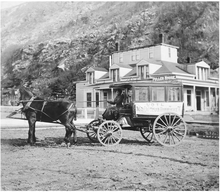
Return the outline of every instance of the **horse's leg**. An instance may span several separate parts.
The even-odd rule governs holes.
[[[35,133],[35,129],[36,117],[36,113],[31,111],[28,111],[27,113],[27,117],[29,125],[28,138],[28,143],[32,144],[36,142]]]
[[[73,142],[76,143],[77,143],[76,127],[75,126],[72,122],[71,124],[73,135]]]
[[[68,148],[70,145],[70,140],[72,133],[71,125],[67,123],[65,124],[64,125],[66,130],[66,134],[65,135],[64,140],[67,145]]]

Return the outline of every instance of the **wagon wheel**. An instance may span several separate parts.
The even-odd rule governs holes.
[[[90,141],[94,142],[98,142],[97,134],[97,130],[98,130],[100,124],[101,124],[100,120],[94,120],[90,122],[87,126],[87,133],[86,131],[87,136],[90,140]]]
[[[149,143],[153,143],[153,141],[154,137],[152,124],[150,124],[149,127],[140,127],[140,132],[144,139]]]
[[[100,143],[105,146],[112,146],[116,145],[121,141],[122,137],[122,129],[120,125],[117,122],[113,121],[104,121],[99,127],[99,128],[97,132],[97,136]]]
[[[155,120],[153,126],[153,132],[156,139],[161,145],[168,146],[175,146],[181,143],[181,141],[185,138],[187,131],[186,124],[183,119],[182,117],[177,114],[173,113],[166,113],[159,115]]]

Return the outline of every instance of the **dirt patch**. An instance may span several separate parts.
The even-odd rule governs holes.
[[[44,190],[60,190],[64,191],[87,190],[93,191],[102,190],[151,190],[164,190],[169,191],[182,190],[219,190],[219,141],[211,139],[203,139],[195,137],[187,137],[179,146],[173,147],[164,147],[156,143],[148,145],[139,132],[127,131],[123,131],[123,139],[119,145],[110,148],[102,146],[98,143],[91,143],[84,133],[78,132],[78,144],[69,148],[63,147],[61,145],[65,133],[64,129],[47,129],[45,130],[36,130],[36,134],[38,141],[35,146],[30,146],[26,144],[27,134],[27,130],[2,130],[1,133],[1,180],[2,190],[6,190],[15,191],[20,190],[25,191],[29,190],[33,191]]]

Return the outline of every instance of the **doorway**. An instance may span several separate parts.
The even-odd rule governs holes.
[[[197,111],[201,111],[201,91],[196,91],[196,107]]]

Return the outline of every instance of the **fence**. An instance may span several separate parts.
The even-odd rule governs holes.
[[[102,115],[105,109],[103,108],[77,108],[77,118],[82,119],[95,119]],[[21,106],[1,106],[1,108],[0,106],[1,112],[10,113],[15,112],[13,111],[17,110],[21,108]]]

